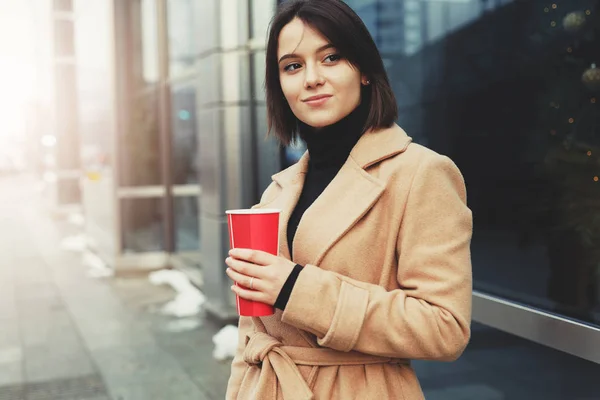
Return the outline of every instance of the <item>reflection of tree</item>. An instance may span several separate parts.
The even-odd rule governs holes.
[[[563,28],[573,36],[571,42],[562,52],[549,62],[545,77],[546,91],[540,98],[541,135],[546,136],[548,149],[538,170],[546,184],[546,190],[540,194],[543,206],[536,212],[546,228],[551,272],[548,289],[549,296],[566,309],[560,311],[587,319],[588,314],[597,302],[598,282],[600,271],[600,183],[597,178],[600,174],[600,110],[597,97],[600,93],[589,90],[593,85],[582,83],[581,77],[600,56],[597,39],[600,33],[596,14],[600,9],[567,13],[562,20]]]
[[[597,283],[594,274],[600,266],[600,185],[594,179],[600,166],[597,156],[587,156],[587,152],[595,153],[600,152],[599,147],[579,142],[568,147],[563,143],[552,145],[546,157],[543,170],[553,190],[549,191],[544,203],[549,226],[547,236],[552,275],[549,284],[549,296],[561,304],[590,310],[596,302]]]
[[[599,1],[555,1],[557,8],[538,0],[513,2],[483,16],[478,20],[434,43],[430,43],[416,54],[394,63],[389,70],[393,82],[402,82],[404,101],[400,105],[400,122],[411,134],[424,132],[425,143],[455,160],[464,174],[476,225],[475,237],[490,230],[511,237],[517,231],[520,245],[543,241],[542,246],[532,246],[531,253],[522,252],[514,261],[514,270],[527,257],[538,260],[537,248],[546,247],[550,266],[549,296],[557,303],[570,306],[566,314],[573,315],[582,310],[584,318],[596,302],[597,281],[592,272],[600,259],[599,250],[600,186],[593,180],[600,172],[592,157],[600,153],[599,133],[594,128],[600,114],[600,92],[597,103],[592,103],[592,95],[581,82],[582,73],[594,62],[600,64],[599,51],[594,17],[599,10],[593,10],[587,15],[584,7]],[[565,19],[568,32],[563,29],[563,19],[577,4],[587,21],[582,25],[577,15]],[[545,280],[546,272],[541,263],[526,266],[539,268],[533,279]],[[496,243],[511,252],[515,243]],[[522,283],[526,281],[529,271],[524,270]]]
[[[121,140],[122,156],[122,168],[121,185],[126,186],[133,186],[156,185],[160,183],[159,130],[159,89],[156,76],[152,73],[157,69],[158,60],[154,57],[156,52],[151,50],[157,46],[156,39],[156,21],[148,16],[144,17],[141,9],[147,7],[153,9],[155,1],[149,1],[133,0],[130,9],[130,24],[129,31],[131,43],[130,45],[131,53],[123,54],[124,59],[128,60],[127,71],[122,72],[127,78],[126,96],[128,115],[127,127]]]
[[[196,130],[196,116],[195,87],[191,85],[178,88],[174,88],[172,92],[172,156],[173,160],[172,165],[172,178],[174,184],[196,184],[198,181],[198,154]]]
[[[160,163],[158,121],[158,99],[157,92],[153,90],[132,97],[129,127],[122,137],[122,163],[122,186],[145,186],[156,185],[160,183]],[[155,229],[155,223],[161,220],[161,216],[156,214],[161,212],[161,208],[157,206],[154,200],[146,199],[135,199],[135,206],[123,207],[123,219],[125,230],[131,234],[130,238],[140,239],[142,234]],[[148,238],[154,243],[127,243],[128,246],[140,251],[149,250],[156,250],[156,238]]]
[[[160,178],[159,131],[158,122],[159,113],[158,110],[158,92],[154,90],[132,97],[130,126],[124,136],[124,179],[126,185],[133,185],[138,186],[159,184]]]

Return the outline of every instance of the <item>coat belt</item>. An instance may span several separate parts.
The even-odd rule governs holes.
[[[331,349],[289,346],[283,346],[281,342],[264,332],[253,332],[249,337],[244,353],[244,361],[251,365],[261,365],[261,369],[255,398],[263,400],[276,400],[278,381],[285,400],[314,400],[314,395],[298,369],[297,365],[303,365],[316,367],[321,366],[359,365],[388,363],[409,364],[408,360],[375,356],[356,352],[342,352]]]

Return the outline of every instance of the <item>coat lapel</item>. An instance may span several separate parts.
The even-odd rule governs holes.
[[[279,255],[284,257],[290,259],[290,255],[287,237],[287,227],[289,219],[297,203],[302,190],[304,180],[308,166],[308,153],[306,151],[297,163],[284,170],[279,173],[272,176],[273,180],[280,185],[281,191],[277,198],[273,201],[269,203],[269,208],[277,208],[281,210],[279,226]]]
[[[363,135],[336,176],[323,192],[305,212],[297,229],[293,244],[294,261],[302,265],[309,264],[319,265],[328,250],[358,221],[365,215],[376,202],[384,191],[386,183],[367,173],[366,168],[405,150],[411,139],[395,124],[390,128],[376,132],[368,132]],[[286,253],[290,257],[287,248],[287,221],[296,204],[302,188],[303,178],[299,188],[285,198],[285,212],[282,216]],[[307,165],[303,167],[305,173]]]
[[[381,195],[384,188],[382,184],[368,175],[353,159],[349,158],[340,171],[325,190],[305,212],[302,217],[293,242],[293,252],[295,256],[295,262],[303,265],[308,264],[318,265],[327,251],[338,240],[368,211]]]

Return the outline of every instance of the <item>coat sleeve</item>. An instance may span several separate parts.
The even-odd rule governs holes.
[[[243,356],[246,344],[245,337],[252,329],[252,322],[251,317],[240,317],[238,325],[238,343],[235,356],[232,362],[230,376],[228,382],[226,394],[226,400],[234,400],[238,398],[238,393],[246,370],[248,366],[244,360],[244,356]]]
[[[468,342],[470,334],[472,279],[470,256],[470,243],[472,232],[472,215],[466,204],[466,192],[463,179],[458,169],[448,157],[436,155],[422,160],[415,174],[401,222],[396,247],[398,262],[397,278],[400,289],[388,291],[380,286],[363,282],[311,265],[305,266],[298,279],[282,317],[283,322],[315,334],[320,345],[342,351],[356,351],[380,356],[413,359],[454,360],[462,353]]]

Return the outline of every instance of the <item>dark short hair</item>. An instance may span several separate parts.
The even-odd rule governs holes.
[[[274,133],[282,144],[287,145],[298,137],[298,121],[291,109],[283,93],[280,82],[277,56],[278,48],[278,40],[281,30],[296,17],[322,34],[340,53],[347,60],[363,74],[368,77],[370,84],[362,89],[362,101],[370,102],[368,115],[364,130],[390,127],[398,117],[397,105],[379,52],[368,30],[358,15],[346,4],[340,0],[288,0],[280,5],[270,25],[266,54],[266,72],[265,85],[269,134]]]

